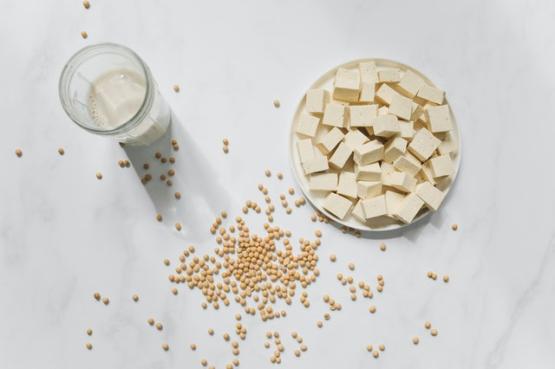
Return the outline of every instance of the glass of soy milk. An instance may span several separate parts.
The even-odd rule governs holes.
[[[123,46],[110,43],[103,43],[83,48],[70,58],[62,72],[59,83],[59,93],[62,105],[68,116],[78,125],[91,133],[112,137],[125,144],[147,145],[155,141],[165,133],[171,122],[171,110],[162,97],[148,67],[135,52]]]

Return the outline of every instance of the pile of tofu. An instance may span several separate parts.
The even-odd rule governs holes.
[[[364,62],[353,68],[337,68],[332,91],[324,89],[311,89],[306,93],[304,109],[295,122],[296,141],[299,159],[312,191],[319,192],[325,197],[322,207],[342,221],[351,216],[365,225],[374,224],[411,223],[419,213],[428,210],[436,211],[440,207],[455,170],[454,160],[458,154],[456,135],[449,105],[445,101],[445,92],[429,84],[415,72],[401,68],[377,66],[374,62]]]

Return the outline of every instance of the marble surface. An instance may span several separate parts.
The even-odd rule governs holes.
[[[309,206],[295,210],[289,217],[278,209],[276,223],[292,230],[294,237],[310,237],[317,227],[325,233],[319,251],[321,276],[309,290],[310,310],[294,303],[285,319],[264,323],[252,317],[243,319],[249,334],[241,346],[241,368],[269,367],[270,351],[263,348],[265,331],[278,329],[284,337],[283,368],[553,368],[555,364],[555,177],[553,173],[555,73],[555,3],[544,1],[300,1],[119,1],[91,0],[91,10],[85,11],[78,0],[40,1],[2,0],[0,18],[0,90],[3,132],[0,136],[0,317],[0,367],[8,369],[47,368],[199,368],[202,357],[219,369],[233,358],[228,345],[220,338],[223,331],[232,331],[238,306],[202,311],[200,292],[181,288],[178,296],[171,295],[164,258],[175,259],[184,246],[194,243],[201,254],[216,247],[208,229],[216,214],[225,209],[234,216],[247,198],[262,201],[256,183],[267,183],[274,197],[293,184],[287,156],[287,139],[291,116],[306,87],[331,66],[360,57],[381,57],[401,61],[419,69],[447,91],[464,137],[463,163],[458,181],[447,203],[428,223],[387,239],[387,252],[379,252],[379,239],[354,238],[329,225],[311,223]],[[134,169],[120,169],[116,162],[129,156],[137,168],[157,148],[122,150],[115,142],[86,133],[71,123],[62,110],[57,95],[58,76],[67,58],[82,46],[107,40],[132,47],[147,61],[175,115],[173,133],[180,141],[176,179],[172,190],[156,182],[144,189]],[[378,312],[370,316],[367,301],[350,302],[348,293],[334,278],[351,261],[356,262],[355,278],[373,279],[380,272],[387,281],[385,292],[374,299]],[[321,297],[328,292],[344,305],[321,330],[314,325],[326,310]],[[293,357],[292,329],[301,332],[309,349],[301,358]],[[378,361],[365,350],[367,343],[387,345]],[[451,276],[449,284],[427,280],[427,270]],[[145,323],[150,315],[162,321],[166,328],[159,333]],[[265,167],[285,174],[283,182],[263,177]],[[94,290],[111,297],[107,307],[92,299]],[[440,333],[433,339],[422,326],[429,319]],[[223,155],[221,139],[230,137],[230,155]],[[249,215],[252,230],[259,229],[262,219]],[[165,214],[163,224],[153,220],[157,210]],[[179,203],[171,196],[174,189],[184,193]],[[181,220],[184,230],[178,234],[171,225]],[[179,95],[170,90],[175,82],[182,86]],[[330,253],[338,254],[337,264],[327,261]],[[25,152],[19,160],[13,153],[18,146]],[[417,334],[422,340],[416,347],[409,340]],[[83,348],[87,340],[95,344],[92,352]],[[282,100],[280,110],[271,105],[274,98]],[[140,293],[140,303],[131,302],[132,293]],[[161,351],[161,342],[169,342],[170,352]],[[187,348],[193,341],[200,347],[194,353]],[[458,233],[450,230],[452,222],[460,225]],[[66,156],[56,154],[59,146],[65,147]],[[216,330],[215,338],[207,335],[209,326]],[[104,173],[103,181],[96,180],[95,171]],[[84,41],[79,34],[84,29],[90,36]],[[91,338],[84,334],[88,327],[95,331]]]

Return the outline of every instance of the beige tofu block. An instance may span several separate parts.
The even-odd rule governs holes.
[[[422,200],[414,193],[410,193],[402,200],[394,216],[398,219],[407,224],[412,222],[413,220],[424,204],[423,200]]]
[[[365,199],[381,195],[382,193],[382,185],[381,181],[357,181],[357,194],[361,199]]]
[[[382,171],[380,164],[376,162],[368,165],[361,165],[355,164],[355,173],[357,181],[381,181]]]
[[[388,115],[389,113],[389,108],[387,106],[383,106],[378,109],[378,115],[381,116]]]
[[[449,154],[446,155],[441,155],[430,159],[430,167],[432,171],[434,178],[442,177],[447,176],[451,176],[454,172],[454,165]]]
[[[353,150],[357,147],[362,145],[367,142],[369,142],[369,138],[357,129],[353,129],[355,130],[350,130],[345,136],[343,141],[347,146]]]
[[[342,142],[339,145],[329,160],[329,164],[334,168],[338,169],[342,169],[345,165],[353,153],[353,150],[348,147],[347,145]]]
[[[345,135],[341,130],[335,127],[329,131],[321,140],[317,146],[326,154],[332,151],[343,139]]]
[[[335,79],[334,84],[334,90],[333,95],[334,99],[339,100],[351,102],[357,102],[359,97],[360,91],[360,84],[361,80],[360,73],[359,69],[352,69],[338,68]]]
[[[430,162],[428,161],[422,165],[421,172],[419,173],[422,178],[426,181],[430,182],[431,184],[435,186],[436,184],[433,173],[430,167]]]
[[[377,217],[382,216],[387,214],[386,208],[385,195],[380,195],[362,200],[362,206],[366,219],[376,218]]]
[[[412,100],[406,97],[399,94],[393,95],[392,101],[389,107],[389,114],[392,114],[398,117],[407,121],[411,119],[413,107],[413,103]]]
[[[441,191],[435,187],[429,182],[424,182],[417,185],[416,188],[415,193],[423,200],[427,207],[435,211],[438,210],[445,196],[445,194]]]
[[[414,191],[417,182],[415,178],[404,172],[399,172],[395,171],[395,172],[388,173],[383,176],[383,185],[392,187],[402,192],[408,193]]]
[[[426,84],[422,86],[419,89],[416,96],[425,100],[432,102],[436,104],[442,104],[444,100],[444,91]]]
[[[442,155],[454,153],[457,153],[458,149],[458,144],[455,139],[455,138],[451,132],[447,132],[445,136],[445,137],[441,143],[438,148],[438,152]]]
[[[396,159],[393,165],[398,171],[404,172],[414,177],[421,169],[422,165],[420,161],[412,155],[410,153],[406,153],[406,154]]]
[[[354,105],[348,107],[349,115],[349,123],[350,127],[370,127],[373,121],[377,115],[378,105],[376,104],[372,104],[370,105]]]
[[[392,138],[385,144],[384,159],[386,162],[393,163],[396,159],[405,154],[408,142],[403,138],[399,136],[396,136]]]
[[[429,107],[426,111],[428,118],[428,126],[430,131],[434,133],[445,132],[449,131],[453,129],[453,124],[451,118],[450,110],[448,105],[440,105],[442,106]]]
[[[387,84],[382,84],[378,89],[375,94],[375,96],[377,100],[388,105],[390,105],[393,100],[394,95],[395,96],[400,94]]]
[[[375,62],[363,62],[359,64],[359,68],[361,81],[363,83],[373,84],[377,83],[378,79],[377,69],[376,66]]]
[[[365,223],[366,219],[365,218],[364,210],[363,212],[361,201],[359,199],[353,208],[351,213],[355,219],[356,219],[360,222]]]
[[[309,179],[309,186],[310,190],[317,191],[335,191],[338,186],[338,177],[337,173],[323,173],[319,174],[311,175]]]
[[[324,209],[325,209],[335,216],[340,219],[344,219],[350,210],[352,206],[352,201],[346,198],[335,193],[331,192],[324,201],[323,205]]]
[[[354,151],[354,160],[357,164],[361,165],[365,165],[373,163],[384,159],[384,146],[377,140],[373,140],[369,142],[355,148]]]
[[[312,140],[309,138],[305,139],[300,139],[297,143],[297,147],[299,155],[300,163],[304,163],[308,162],[312,160],[314,156],[314,148],[312,144]]]
[[[334,102],[331,102],[326,105],[322,121],[322,125],[332,126],[341,128],[345,127],[345,106],[342,104]]]
[[[396,172],[396,171],[392,164],[384,161],[381,164],[381,168],[382,172],[381,181],[383,182],[385,177],[387,174]]]
[[[314,148],[314,157],[309,161],[303,163],[303,167],[305,174],[310,174],[323,171],[329,169],[328,158],[322,154],[318,149]]]
[[[309,113],[318,114],[323,114],[326,105],[329,100],[329,92],[324,89],[309,89],[306,94],[305,108]]]
[[[411,70],[407,70],[403,75],[398,85],[398,89],[407,96],[412,98],[415,97],[420,88],[426,84],[424,80],[419,76]]]
[[[390,137],[399,133],[400,133],[400,129],[399,122],[397,117],[393,115],[384,115],[382,116],[378,115],[374,121],[373,129],[374,135],[382,137]]]
[[[386,191],[384,197],[385,195],[386,205],[386,211],[388,216],[393,217],[396,213],[401,203],[405,197],[405,195],[399,193],[394,191]]]
[[[374,102],[375,98],[375,83],[370,83],[362,82],[361,85],[361,92],[359,98],[359,102],[367,103],[371,103]]]
[[[400,131],[400,137],[410,140],[414,137],[415,133],[414,126],[413,122],[404,122],[400,121],[399,123]]]
[[[337,193],[344,196],[355,199],[357,198],[357,193],[358,193],[356,177],[353,172],[349,172],[343,171],[339,176],[339,182],[337,188]]]
[[[408,150],[422,162],[426,161],[434,152],[440,145],[441,141],[433,135],[430,131],[425,128],[420,128],[416,133],[412,140],[408,146]]]
[[[397,68],[386,68],[378,71],[378,81],[381,83],[395,83],[400,82],[401,77],[400,70]]]
[[[303,135],[310,137],[315,137],[316,133],[320,119],[320,118],[311,115],[305,112],[302,112],[299,117],[297,124],[296,132]]]

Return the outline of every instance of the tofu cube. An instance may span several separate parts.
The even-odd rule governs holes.
[[[385,68],[385,69],[378,71],[378,81],[381,83],[395,83],[400,82],[400,70],[397,68]]]
[[[342,141],[345,136],[341,130],[335,127],[327,133],[321,140],[318,145],[321,150],[326,154],[330,152]]]
[[[359,200],[355,205],[353,208],[351,213],[355,219],[356,219],[360,222],[364,223],[366,221],[364,211],[363,212],[361,201]]]
[[[395,171],[395,172],[388,173],[383,176],[383,185],[389,186],[406,193],[413,192],[415,188],[417,182],[415,178],[403,172],[399,172]]]
[[[399,136],[396,136],[392,138],[385,144],[384,159],[386,162],[393,163],[396,159],[405,154],[408,142],[403,138]]]
[[[389,163],[384,161],[384,162],[381,163],[381,169],[382,173],[381,180],[383,182],[386,175],[390,173],[396,172],[396,171],[392,164]]]
[[[337,193],[344,196],[351,198],[356,199],[358,194],[357,183],[355,173],[343,171],[339,176],[339,182],[337,188]]]
[[[400,129],[399,122],[396,116],[387,114],[387,115],[377,116],[374,121],[373,129],[374,135],[382,137],[390,137],[396,134],[400,133]]]
[[[382,171],[379,163],[375,163],[367,165],[361,165],[355,164],[355,173],[357,181],[381,181]]]
[[[365,199],[360,202],[362,202],[362,206],[366,219],[376,218],[377,217],[382,216],[387,214],[386,208],[385,195],[380,195],[374,197]]]
[[[305,136],[312,137],[316,135],[317,128],[321,118],[316,117],[305,112],[302,112],[298,120],[297,125],[296,132]]]
[[[377,115],[378,106],[376,103],[371,105],[354,105],[348,107],[349,113],[349,117],[350,127],[369,127],[372,125],[373,121]]]
[[[334,168],[338,169],[342,169],[345,165],[348,160],[353,153],[352,149],[342,142],[339,145],[329,160],[329,164]]]
[[[344,142],[347,146],[353,150],[357,147],[362,145],[367,142],[369,142],[369,138],[357,129],[353,129],[355,130],[351,130],[345,135],[344,140]]]
[[[389,107],[389,114],[392,114],[398,117],[407,121],[411,119],[413,104],[412,100],[406,97],[399,94],[397,94],[392,97],[392,101]]]
[[[401,203],[405,197],[405,195],[399,193],[394,191],[386,191],[385,193],[386,207],[386,211],[388,216],[393,217],[397,212]]]
[[[305,108],[309,113],[316,114],[323,114],[326,104],[329,100],[329,93],[324,89],[310,89],[306,94]]]
[[[359,98],[359,102],[367,103],[371,103],[374,102],[375,98],[375,83],[370,83],[362,82],[361,85],[361,92]]]
[[[419,89],[416,96],[425,100],[432,102],[436,104],[442,104],[444,100],[444,91],[426,84],[422,86]]]
[[[335,79],[334,84],[334,88],[333,95],[334,99],[339,100],[351,102],[357,102],[359,97],[360,91],[360,84],[361,80],[360,71],[357,69],[352,69],[338,68]]]
[[[419,76],[411,70],[407,70],[404,74],[399,83],[398,87],[400,91],[407,96],[412,98],[415,97],[420,88],[425,85],[425,81]]]
[[[342,104],[334,102],[331,102],[326,105],[322,121],[322,125],[332,126],[341,128],[345,127],[345,106]]]
[[[384,146],[377,140],[373,140],[369,142],[355,148],[354,151],[354,160],[357,164],[361,165],[365,165],[373,163],[384,159]]]
[[[361,81],[363,83],[373,84],[377,83],[378,79],[377,69],[376,66],[375,62],[363,62],[359,64],[359,68]]]
[[[340,219],[344,219],[350,210],[352,206],[352,201],[348,199],[333,192],[331,192],[324,201],[323,205],[324,209],[325,209],[335,216]]]
[[[453,129],[453,124],[451,118],[450,110],[448,105],[443,105],[439,106],[429,107],[426,112],[428,119],[428,126],[430,131],[434,133],[445,132],[449,131]]]
[[[406,154],[397,158],[393,164],[394,168],[399,171],[404,172],[414,177],[421,169],[422,165],[420,161],[412,155],[410,153],[406,153]]]
[[[361,199],[365,199],[381,195],[382,193],[382,185],[381,181],[357,181],[357,194]]]
[[[338,186],[338,178],[337,173],[324,173],[312,175],[309,179],[309,186],[310,190],[317,191],[335,191]]]
[[[447,176],[451,176],[454,172],[454,166],[452,161],[450,155],[441,155],[430,159],[430,167],[432,171],[434,178],[442,177]]]
[[[428,181],[429,182],[433,185],[435,186],[436,184],[433,173],[430,167],[430,161],[427,161],[427,162],[423,164],[421,170],[420,175],[424,181]]]
[[[306,138],[308,139],[301,139],[297,142],[297,146],[299,155],[300,162],[302,163],[306,163],[312,160],[314,156],[314,147],[310,138]]]
[[[390,86],[386,84],[382,84],[378,89],[375,94],[375,96],[379,101],[388,105],[390,105],[393,100],[394,95],[395,96],[400,94],[392,88]]]
[[[408,146],[408,150],[422,162],[426,161],[434,152],[440,145],[441,141],[433,135],[430,131],[425,128],[420,128],[416,133],[412,140]]]
[[[378,115],[381,116],[388,115],[389,113],[389,108],[387,106],[383,106],[378,109]]]
[[[329,169],[328,158],[322,154],[318,149],[314,148],[314,155],[312,159],[303,164],[303,168],[306,174],[310,174],[323,171]]]
[[[415,193],[423,200],[427,207],[435,211],[438,210],[445,196],[445,194],[441,191],[435,187],[429,182],[426,181],[417,185],[416,188]]]
[[[454,135],[450,132],[445,133],[445,137],[441,143],[438,148],[438,152],[442,155],[453,153],[457,153],[458,149],[457,143],[453,136]]]
[[[414,126],[413,122],[404,122],[400,121],[399,123],[400,131],[400,137],[411,140],[413,137],[415,133]]]
[[[401,202],[394,216],[398,219],[407,224],[413,220],[424,204],[423,200],[421,200],[415,193],[411,193],[405,197]]]

